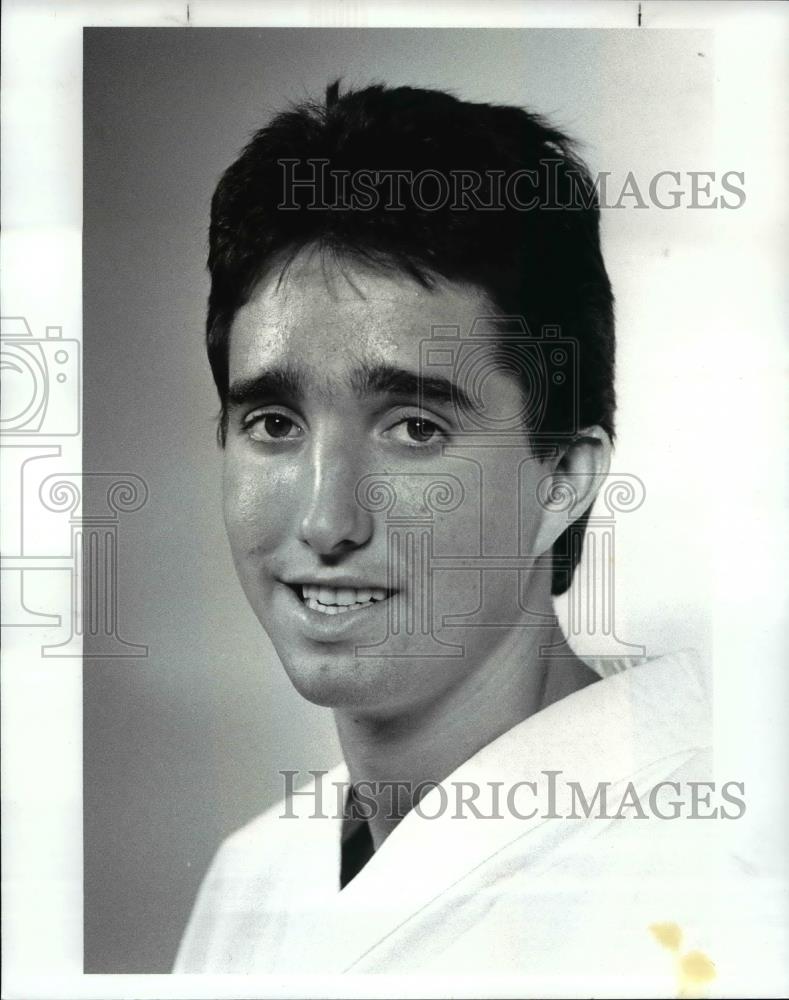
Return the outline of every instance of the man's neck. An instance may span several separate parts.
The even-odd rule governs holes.
[[[431,784],[439,783],[482,748],[531,715],[596,680],[598,675],[572,653],[557,625],[539,629],[524,629],[507,645],[496,649],[495,662],[486,663],[465,678],[464,682],[425,708],[386,718],[372,718],[346,710],[335,709],[335,722],[352,782],[367,800],[375,799],[376,808],[368,821],[376,850],[420,797]],[[553,648],[550,656],[539,653],[547,647]]]

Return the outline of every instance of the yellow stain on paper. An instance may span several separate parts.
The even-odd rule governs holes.
[[[681,953],[683,935],[681,928],[672,922],[650,924],[649,929],[658,943],[674,954],[677,983],[677,997],[686,1000],[706,997],[708,985],[716,978],[715,963],[701,950],[693,950]]]

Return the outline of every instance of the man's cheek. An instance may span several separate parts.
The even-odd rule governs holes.
[[[234,558],[238,561],[270,550],[284,534],[283,520],[288,509],[287,501],[283,501],[280,490],[272,489],[272,484],[264,475],[230,469],[225,472],[223,487],[223,503],[225,524]]]

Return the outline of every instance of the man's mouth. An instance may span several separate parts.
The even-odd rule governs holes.
[[[370,607],[374,604],[386,600],[392,592],[382,588],[358,588],[344,587],[336,588],[313,584],[294,584],[292,588],[305,605],[311,610],[327,615],[341,614]]]

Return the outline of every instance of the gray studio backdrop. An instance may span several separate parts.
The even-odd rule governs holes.
[[[279,770],[328,766],[340,759],[329,712],[304,703],[290,688],[235,579],[221,524],[219,488],[220,455],[214,440],[215,395],[202,345],[207,280],[204,268],[209,201],[218,177],[250,135],[288,101],[320,93],[338,75],[352,86],[377,81],[448,88],[469,99],[522,104],[543,112],[581,139],[592,167],[647,177],[657,169],[705,169],[708,165],[713,57],[708,38],[698,32],[457,30],[173,29],[86,29],[84,48],[84,471],[141,476],[150,491],[145,506],[118,518],[118,633],[125,642],[147,647],[147,656],[87,657],[84,670],[85,969],[89,972],[168,972],[200,879],[220,839],[280,796]],[[701,524],[703,505],[692,474],[699,451],[692,430],[694,398],[701,391],[684,364],[688,344],[700,335],[694,312],[694,249],[702,242],[692,213],[624,210],[603,218],[605,250],[618,301],[620,429],[617,468],[643,477],[651,499],[621,530],[617,571],[619,628],[654,653],[707,642],[703,612],[708,578]],[[682,575],[666,555],[679,544],[686,558]],[[695,528],[683,533],[681,519],[696,503]]]

